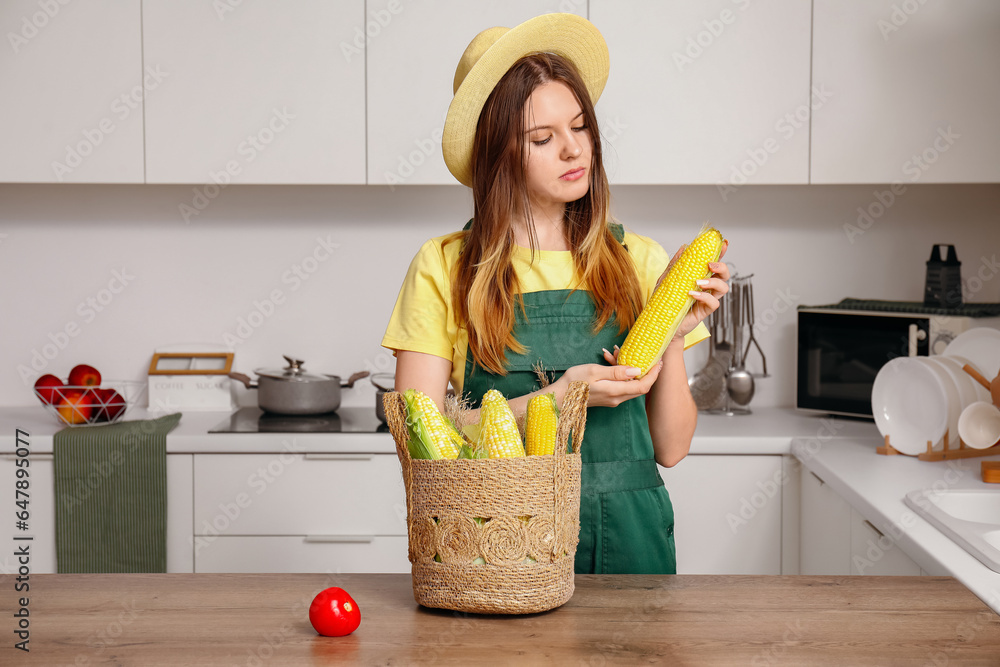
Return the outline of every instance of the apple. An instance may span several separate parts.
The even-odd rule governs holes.
[[[36,394],[42,402],[51,405],[56,401],[60,394],[55,388],[64,386],[63,382],[57,377],[51,374],[45,374],[38,378],[34,384],[34,389],[36,390]]]
[[[62,390],[62,397],[57,403],[57,411],[60,417],[65,423],[73,425],[88,423],[93,413],[95,400],[90,390],[72,389]]]
[[[70,371],[67,384],[71,386],[98,386],[101,382],[101,373],[95,368],[86,364],[79,364]]]
[[[113,421],[125,410],[126,404],[125,400],[119,392],[111,388],[95,388],[91,390],[95,398],[96,421]]]

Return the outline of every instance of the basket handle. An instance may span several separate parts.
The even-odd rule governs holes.
[[[572,453],[578,454],[583,440],[589,394],[589,384],[581,381],[571,382],[563,398],[558,424],[556,438],[556,443],[565,443],[572,432]],[[556,448],[556,453],[560,455],[565,454],[565,446],[560,446]]]
[[[387,423],[394,440],[398,457],[404,463],[409,463],[410,456],[407,444],[409,440],[409,433],[406,422],[407,418],[407,412],[405,400],[400,392],[390,391],[383,394],[383,406]]]

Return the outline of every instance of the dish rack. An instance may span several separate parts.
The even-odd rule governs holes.
[[[990,456],[1000,454],[1000,441],[987,448],[979,449],[968,447],[959,437],[957,449],[951,449],[948,430],[946,429],[943,438],[943,448],[940,452],[933,450],[933,443],[928,439],[926,451],[918,454],[916,458],[923,461],[937,461]],[[884,436],[884,446],[876,447],[876,453],[884,455],[906,455],[891,446],[889,435]],[[968,365],[964,365],[964,370],[968,373],[978,382],[983,385],[989,390],[991,384],[984,377]]]

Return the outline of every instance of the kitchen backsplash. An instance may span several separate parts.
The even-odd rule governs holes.
[[[4,281],[0,297],[4,343],[0,351],[0,405],[34,405],[30,384],[40,372],[65,376],[73,365],[83,362],[97,366],[108,379],[145,380],[151,354],[158,346],[176,343],[231,343],[238,371],[282,364],[281,354],[298,354],[312,371],[348,375],[355,370],[392,370],[393,358],[379,343],[409,261],[425,239],[459,228],[472,216],[469,190],[456,186],[367,187],[343,186],[230,186],[215,193],[187,186],[49,185],[0,184],[0,264]],[[739,273],[754,273],[759,341],[767,355],[772,378],[760,381],[752,406],[793,405],[795,306],[833,302],[843,297],[922,300],[925,264],[933,243],[954,243],[961,261],[967,301],[1000,301],[1000,185],[957,185],[911,185],[898,195],[885,186],[747,186],[725,193],[712,186],[625,186],[613,188],[613,212],[628,228],[656,239],[671,252],[695,235],[704,220],[720,228],[732,244],[726,258]],[[366,380],[344,393],[344,405],[371,405],[375,390]],[[702,366],[707,346],[701,345],[687,352],[689,375]],[[239,388],[240,403],[252,404],[256,397]]]

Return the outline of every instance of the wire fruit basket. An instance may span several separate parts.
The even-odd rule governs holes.
[[[34,393],[45,407],[61,424],[71,426],[85,426],[115,423],[123,419],[139,401],[146,389],[146,383],[138,381],[105,381],[99,386],[66,385],[34,388]]]

